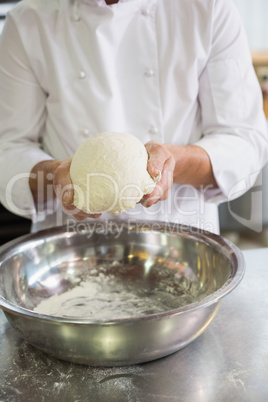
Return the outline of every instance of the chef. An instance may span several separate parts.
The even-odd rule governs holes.
[[[246,38],[238,13],[232,0],[47,0],[23,0],[9,12],[0,41],[0,200],[6,208],[33,221],[33,231],[91,217],[72,206],[73,193],[69,173],[71,158],[81,142],[99,132],[127,132],[136,136],[145,144],[149,157],[148,170],[152,177],[162,177],[152,194],[146,195],[134,209],[122,214],[119,218],[173,222],[185,224],[219,233],[218,204],[241,194],[241,182],[244,191],[248,190],[268,159],[268,141],[260,88],[254,71]],[[108,214],[103,214],[101,219],[111,218]]]

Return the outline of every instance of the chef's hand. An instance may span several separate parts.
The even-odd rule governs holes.
[[[54,177],[53,184],[55,193],[57,197],[60,201],[64,210],[67,214],[71,215],[76,219],[80,221],[89,218],[95,218],[93,219],[99,218],[102,214],[88,214],[73,205],[74,191],[73,185],[71,181],[70,174],[70,168],[72,159],[69,158],[62,161],[57,168],[54,173]]]
[[[167,199],[171,188],[173,183],[173,177],[175,165],[175,160],[171,152],[167,148],[164,144],[160,144],[151,140],[150,142],[146,143],[145,147],[149,156],[148,161],[147,169],[152,178],[154,178],[157,182],[157,183],[152,193],[144,196],[140,202],[146,207],[150,207],[151,206],[159,201]]]

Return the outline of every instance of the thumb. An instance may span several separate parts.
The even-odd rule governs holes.
[[[156,183],[157,182],[161,180],[161,178],[163,169],[166,161],[168,157],[169,156],[167,151],[164,146],[158,143],[152,141],[145,144],[145,145],[148,155],[148,160],[147,169],[149,173]]]

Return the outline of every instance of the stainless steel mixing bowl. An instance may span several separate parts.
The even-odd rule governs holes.
[[[238,285],[244,274],[244,262],[242,254],[237,247],[222,237],[193,228],[171,224],[154,222],[92,221],[69,228],[66,226],[24,236],[4,245],[0,249],[0,306],[10,323],[26,341],[45,352],[63,360],[95,366],[127,365],[149,361],[171,354],[191,342],[205,330],[215,316],[221,300]],[[78,282],[89,278],[100,270],[105,274],[104,267],[121,281],[123,286],[146,290],[147,294],[160,292],[172,293],[172,307],[159,312],[150,311],[135,317],[116,318],[112,316],[104,320],[79,318],[58,317],[36,313],[33,309],[42,301],[55,294],[60,294],[76,286]],[[194,289],[193,298],[190,304],[182,305],[184,294],[183,288],[188,292]],[[168,286],[163,290],[163,284],[168,279]]]

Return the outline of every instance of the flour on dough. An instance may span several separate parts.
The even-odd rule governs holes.
[[[148,154],[142,142],[136,137],[130,134],[126,133],[103,132],[95,135],[82,143],[78,148],[73,157],[70,170],[71,179],[74,186],[74,200],[73,205],[87,213],[99,213],[108,212],[117,215],[128,209],[135,207],[136,203],[140,201],[143,195],[151,193],[155,186],[155,181],[152,179],[147,170]]]

